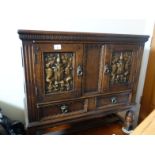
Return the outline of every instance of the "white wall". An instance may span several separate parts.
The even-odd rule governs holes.
[[[35,0],[6,0],[0,4],[0,17],[1,21],[0,36],[0,106],[7,115],[13,119],[24,121],[24,90],[23,85],[24,81],[23,70],[21,60],[21,54],[20,52],[21,42],[18,37],[17,32],[18,29],[34,29],[43,30],[78,31],[92,32],[117,33],[144,34],[152,35],[153,26],[154,20],[152,9],[153,11],[153,3],[139,1],[125,0],[127,1],[119,0],[115,1],[109,0],[108,1],[98,0],[84,1],[86,0],[55,0],[57,1],[49,0],[45,0],[41,1]],[[146,68],[150,42],[148,42],[145,51],[143,59],[142,67],[138,92],[136,100],[139,102],[143,87],[145,72]]]

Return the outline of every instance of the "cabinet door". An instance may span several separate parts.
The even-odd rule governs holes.
[[[82,63],[83,45],[79,44],[51,44],[42,43],[38,44],[34,44],[35,63],[35,74],[36,90],[37,102],[43,102],[55,100],[61,100],[80,96],[81,94],[81,85],[82,67]]]
[[[102,87],[102,91],[112,90],[117,91],[119,91],[127,89],[131,89],[136,81],[135,80],[135,76],[137,76],[137,68],[139,60],[137,60],[142,58],[138,58],[138,53],[139,46],[137,45],[127,45],[121,44],[115,45],[113,45],[111,44],[103,46],[102,54],[103,52],[103,72]]]

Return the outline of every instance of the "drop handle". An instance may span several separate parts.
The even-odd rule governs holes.
[[[82,66],[80,65],[78,65],[77,70],[77,76],[79,77],[83,75]]]
[[[112,105],[113,104],[117,104],[118,102],[116,97],[112,97],[111,100]]]
[[[62,113],[67,113],[68,111],[68,106],[64,104],[60,106],[60,109]]]
[[[110,74],[111,72],[111,66],[107,64],[104,66],[104,73],[106,74]]]

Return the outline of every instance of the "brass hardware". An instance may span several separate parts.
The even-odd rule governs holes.
[[[106,64],[104,67],[104,73],[106,74],[110,74],[111,70],[111,69],[110,65]]]
[[[78,65],[77,70],[77,76],[79,77],[83,75],[83,73],[81,65]]]
[[[116,97],[112,97],[111,100],[112,104],[117,104],[117,98]]]
[[[68,111],[68,106],[64,104],[60,106],[61,112],[63,113],[67,113]]]
[[[45,72],[45,92],[46,94],[51,93],[60,92],[69,91],[73,89],[73,53],[70,52],[66,53],[53,52],[51,53],[44,53],[44,58],[45,64],[44,68]]]

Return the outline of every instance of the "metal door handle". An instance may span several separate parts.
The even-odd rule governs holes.
[[[106,74],[110,74],[111,72],[111,66],[107,64],[104,66],[104,73]]]
[[[83,75],[82,66],[80,65],[78,65],[77,70],[77,76],[79,77]]]

